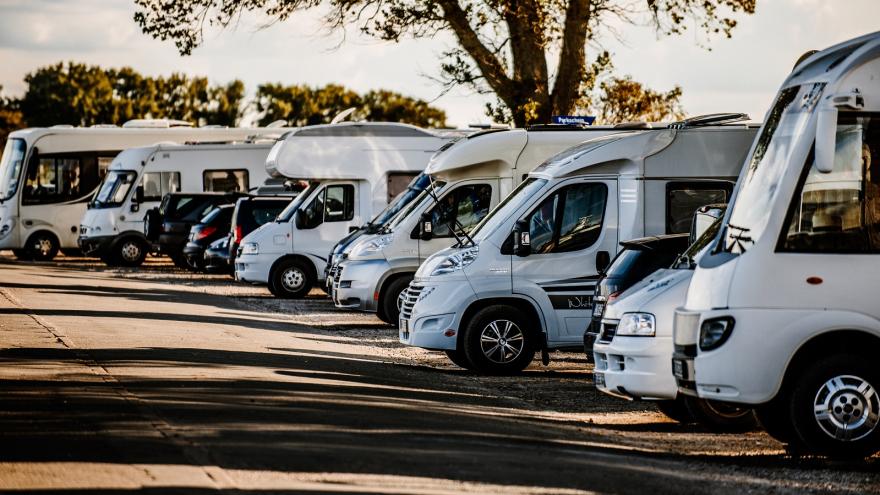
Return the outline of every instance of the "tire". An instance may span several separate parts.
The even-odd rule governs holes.
[[[126,237],[115,243],[111,256],[117,266],[132,267],[139,267],[144,261],[147,254],[147,246],[143,241],[136,237]]]
[[[757,421],[753,409],[740,406],[730,403],[708,400],[684,395],[684,403],[688,411],[696,422],[717,433],[730,432],[744,432],[753,430],[757,428]]]
[[[158,240],[161,226],[161,217],[158,208],[154,207],[146,212],[144,218],[144,234],[147,239],[154,242]]]
[[[29,253],[30,257],[35,261],[50,261],[55,258],[59,251],[59,243],[56,237],[50,232],[43,231],[31,235],[26,244],[26,249]]]
[[[472,370],[474,368],[471,364],[467,359],[464,353],[461,350],[458,349],[454,350],[446,350],[445,353],[449,360],[455,365],[468,370]]]
[[[521,310],[507,305],[493,305],[478,311],[466,325],[462,340],[464,357],[473,366],[473,370],[485,374],[506,375],[519,373],[533,361],[538,345],[531,328],[531,322]]]
[[[271,293],[277,297],[285,299],[301,299],[307,295],[315,283],[315,278],[311,269],[306,264],[299,260],[293,259],[280,261],[272,270],[269,279],[269,289]]]
[[[176,267],[185,270],[190,270],[190,265],[185,256],[181,253],[177,253],[175,254],[170,254],[168,255]]]
[[[659,411],[670,419],[683,424],[693,423],[694,419],[684,402],[685,401],[680,395],[678,398],[671,400],[666,400],[656,401],[655,404]]]
[[[31,261],[33,258],[30,252],[26,249],[13,249],[13,254],[17,260],[22,261]]]
[[[380,293],[380,299],[378,302],[380,307],[376,314],[383,321],[393,325],[397,325],[400,313],[400,298],[404,290],[406,290],[413,277],[408,275],[397,278],[391,281]]]
[[[806,452],[847,459],[864,458],[880,450],[880,381],[880,375],[873,361],[855,353],[840,353],[816,361],[795,378],[789,402],[793,427]]]
[[[784,444],[794,447],[799,446],[800,442],[791,420],[790,407],[790,399],[787,394],[780,392],[779,400],[774,400],[769,403],[760,405],[755,408],[755,414],[759,424],[772,438]]]

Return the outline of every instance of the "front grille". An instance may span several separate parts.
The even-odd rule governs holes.
[[[617,323],[602,323],[601,328],[601,332],[599,338],[599,342],[606,343],[610,343],[616,333]]]
[[[412,314],[412,310],[417,301],[420,294],[425,287],[418,285],[416,285],[412,282],[404,292],[404,299],[399,318],[409,320]]]
[[[697,344],[700,318],[700,313],[682,311],[676,309],[674,320],[674,344],[683,346]]]

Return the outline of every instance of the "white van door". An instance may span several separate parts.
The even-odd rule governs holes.
[[[328,254],[335,243],[347,235],[352,227],[359,226],[362,222],[358,201],[358,183],[353,181],[325,182],[300,209],[302,220],[301,226],[294,225],[293,242],[293,252],[308,256],[314,263],[319,278],[323,276]]]
[[[528,222],[532,254],[525,257],[513,255],[511,268],[513,293],[524,295],[538,304],[545,318],[548,343],[553,347],[579,344],[591,317],[592,300],[598,275],[597,261],[610,259],[615,253],[618,239],[617,179],[582,178],[564,182],[546,196],[523,219]]]
[[[464,182],[445,192],[439,199],[438,203],[429,208],[427,212],[432,220],[433,232],[430,240],[418,240],[418,254],[420,262],[440,250],[453,245],[456,241],[453,230],[458,233],[460,229],[470,230],[481,220],[485,217],[494,205],[498,203],[498,194],[497,180],[473,180]],[[414,233],[418,236],[419,222]]]

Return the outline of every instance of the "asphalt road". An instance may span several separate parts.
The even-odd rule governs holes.
[[[182,277],[166,266],[144,268],[143,273],[108,270],[76,260],[24,265],[3,256],[0,260],[0,490],[55,493],[111,493],[132,491],[197,494],[221,489],[234,493],[575,493],[880,492],[880,459],[847,465],[787,456],[779,445],[761,432],[721,436],[667,422],[644,405],[616,401],[592,391],[585,365],[573,357],[550,369],[536,369],[519,378],[482,378],[444,365],[437,356],[396,348],[394,330],[369,317],[340,314],[323,298],[279,307],[258,289],[242,288],[219,278]]]

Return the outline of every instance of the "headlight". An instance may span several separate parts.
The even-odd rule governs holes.
[[[474,246],[451,254],[437,264],[436,267],[430,275],[435,276],[454,272],[460,270],[474,262],[479,251],[479,246]]]
[[[359,243],[351,252],[351,257],[354,258],[370,256],[380,252],[392,242],[393,238],[393,234],[386,234],[365,242]]]
[[[729,337],[734,325],[734,319],[731,317],[723,317],[706,320],[702,323],[700,328],[699,345],[700,349],[704,351],[712,350],[721,346]]]
[[[653,337],[655,334],[655,319],[654,315],[646,313],[625,313],[621,318],[616,331],[616,335],[621,336],[636,336]]]
[[[254,255],[259,254],[259,243],[246,243],[241,246],[241,254]]]

